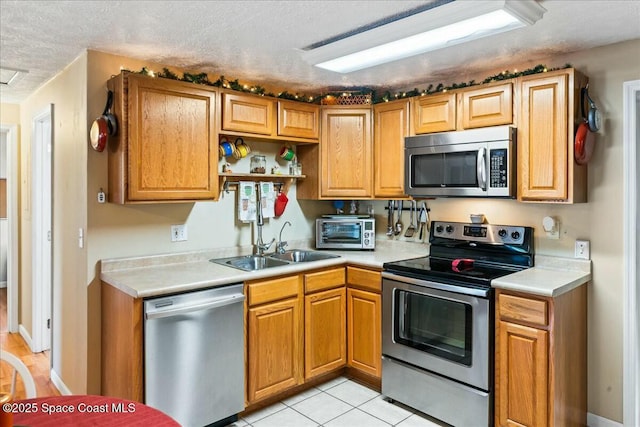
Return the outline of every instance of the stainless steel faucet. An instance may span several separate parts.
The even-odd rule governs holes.
[[[286,221],[283,225],[280,231],[279,235],[279,239],[276,247],[276,251],[280,253],[284,253],[285,251],[285,247],[287,246],[287,242],[286,241],[282,241],[282,233],[286,225],[292,226],[292,224],[288,221]]]
[[[263,243],[262,232],[262,228],[264,224],[264,218],[263,218],[261,202],[262,194],[261,186],[258,184],[257,198],[256,209],[256,217],[257,239],[254,251],[256,255],[262,256],[266,250],[268,250],[275,241],[275,237],[268,243]]]

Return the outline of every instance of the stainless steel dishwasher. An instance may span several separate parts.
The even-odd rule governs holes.
[[[184,427],[200,427],[214,423],[224,425],[236,420],[238,413],[244,410],[244,347],[243,284],[236,284],[217,288],[145,300],[144,305],[145,403],[171,416]]]

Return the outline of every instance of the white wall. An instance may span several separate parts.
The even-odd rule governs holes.
[[[6,287],[7,283],[7,262],[8,240],[8,220],[5,218],[0,218],[0,287]],[[7,179],[7,132],[0,132],[0,179]]]

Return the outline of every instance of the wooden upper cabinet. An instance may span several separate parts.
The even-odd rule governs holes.
[[[222,100],[223,107],[222,118],[222,130],[256,134],[263,135],[271,135],[275,133],[274,113],[275,103],[272,99],[262,97],[246,95],[240,95],[228,93],[222,93]]]
[[[322,110],[321,157],[321,197],[330,198],[368,198],[372,196],[372,150],[371,127],[371,108],[342,108],[336,107]]]
[[[297,102],[283,101],[278,101],[278,119],[277,134],[281,136],[305,138],[317,140],[319,136],[319,106]]]
[[[462,120],[461,129],[468,129],[509,124],[513,123],[513,86],[511,82],[509,83],[461,91],[458,95],[460,102],[460,108],[459,115]]]
[[[569,69],[521,78],[520,83],[520,109],[518,129],[518,174],[519,178],[518,199],[522,201],[538,201],[571,203],[586,201],[586,166],[576,165],[574,158],[574,121],[577,116],[575,109],[579,106],[577,99],[581,87],[586,83],[586,79],[574,70]]]
[[[218,196],[217,167],[218,156],[215,111],[217,90],[188,83],[123,72],[109,81],[107,86],[114,91],[115,114],[120,123],[118,134],[110,141],[108,149],[109,159],[109,201],[116,203],[140,203],[178,201],[213,200]]]
[[[414,134],[418,134],[451,131],[456,129],[456,93],[443,93],[436,95],[426,95],[412,99],[413,121]]]
[[[404,190],[404,138],[409,135],[409,101],[404,100],[374,105],[373,109],[374,119],[374,142],[373,146],[374,152],[374,196],[384,198],[399,198],[406,197]]]

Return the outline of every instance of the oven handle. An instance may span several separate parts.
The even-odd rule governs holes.
[[[487,189],[486,174],[486,149],[487,148],[483,147],[478,150],[477,163],[477,177],[480,189],[484,191],[488,190]]]
[[[431,281],[404,276],[385,271],[382,271],[382,278],[384,278],[400,282],[445,291],[452,292],[464,295],[468,295],[488,299],[491,293],[491,289],[484,289],[468,287],[452,284]],[[384,280],[383,285],[384,287]]]

